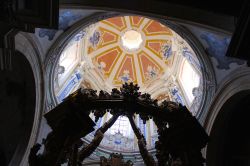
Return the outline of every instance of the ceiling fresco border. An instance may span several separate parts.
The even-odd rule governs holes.
[[[121,66],[119,66],[118,70],[115,75],[115,78],[114,76],[113,81],[114,83],[122,85],[122,84],[127,81],[124,81],[123,83],[123,79],[133,80],[133,83],[134,81],[137,85],[138,82],[136,74],[137,74],[135,70],[134,58],[133,54],[125,54],[125,55],[122,60]],[[128,70],[128,73],[123,73],[122,77],[121,74],[122,69],[127,61],[130,61],[132,65],[131,68],[132,72],[131,74]],[[134,77],[131,78],[129,74],[129,73]],[[121,80],[118,79],[120,78]]]
[[[161,51],[163,50],[161,50],[158,52],[155,51],[157,50],[153,50],[150,46],[150,43],[154,43],[158,40],[152,39],[148,39],[150,40],[147,40],[145,44],[145,48],[146,48],[152,52],[152,53],[156,54],[159,58],[163,59],[163,55],[160,54],[162,54]],[[163,40],[164,39],[160,40],[157,41],[161,41],[161,45],[168,44],[169,44],[172,42],[167,39]]]
[[[112,20],[106,21],[107,20],[103,20],[103,23],[108,25],[114,28],[120,30],[118,31],[122,31],[127,28],[126,23],[126,22],[125,18],[121,18],[122,20],[122,24],[124,24],[120,27],[116,25],[109,21],[113,21]]]
[[[121,51],[120,47],[116,46],[114,47],[113,47],[107,50],[104,51],[106,52],[102,52],[98,54],[94,57],[95,59],[94,63],[98,63],[99,59],[104,56],[108,56],[106,55],[114,51],[118,52],[117,53],[113,61],[112,62],[112,63],[109,68],[108,71],[104,71],[104,75],[109,74],[112,72],[113,68],[113,67],[116,63],[118,60],[120,56],[121,58],[122,53],[122,49]]]
[[[134,27],[139,28],[141,25],[144,19],[145,18],[143,18],[139,16],[133,16],[135,17],[130,17],[129,21],[130,19],[130,23],[131,27]],[[133,20],[133,19],[138,17],[140,19],[138,23],[136,25]]]
[[[151,57],[144,51],[142,51],[144,50],[140,51],[137,55],[138,60],[140,69],[140,71],[142,74],[142,82],[146,82],[148,81],[145,75],[146,73],[142,71],[147,70],[145,69],[144,69],[142,61],[142,56],[144,56],[146,58],[151,60],[151,61],[154,65],[155,67],[156,65],[159,73],[157,74],[162,73],[163,73],[163,69],[160,64]]]

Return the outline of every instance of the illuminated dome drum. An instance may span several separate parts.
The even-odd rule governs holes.
[[[95,23],[83,29],[76,35],[72,39],[63,50],[56,68],[56,72],[54,80],[54,92],[58,102],[61,102],[64,98],[77,89],[81,87],[94,89],[98,91],[103,90],[110,92],[114,88],[119,88],[124,82],[132,82],[138,84],[142,93],[149,93],[152,97],[160,102],[164,100],[169,100],[183,104],[195,115],[199,109],[203,91],[203,82],[200,62],[198,60],[195,53],[188,43],[173,30],[157,21],[148,18],[137,16],[119,16],[103,20]],[[138,154],[138,147],[136,138],[132,130],[127,117],[120,117],[113,126],[106,132],[103,140],[94,155],[100,156],[109,154],[111,152],[121,152],[132,161],[136,160],[137,155],[130,154]],[[147,147],[149,151],[154,151],[155,141],[157,141],[157,128],[151,119],[145,125],[138,116],[135,116],[135,121],[147,140]],[[97,129],[110,118],[111,114],[107,114],[97,122],[96,127]],[[86,143],[93,139],[94,131],[85,138]],[[93,118],[95,116],[89,115]]]

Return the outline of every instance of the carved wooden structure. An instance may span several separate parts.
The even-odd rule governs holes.
[[[122,154],[112,153],[109,158],[109,159],[104,158],[106,157],[102,157],[101,156],[100,161],[101,159],[100,166],[111,166],[109,165],[114,166],[132,166],[133,164],[130,160],[126,162],[123,159],[123,158]]]
[[[127,116],[131,124],[133,130],[138,140],[139,149],[145,165],[150,166],[155,166],[157,164],[152,155],[147,151],[145,138],[136,125],[133,118],[134,114],[139,114],[140,118],[145,122],[152,118],[158,128],[159,140],[156,144],[158,166],[169,166],[175,164],[186,166],[202,166],[204,161],[201,154],[201,150],[206,144],[208,140],[208,136],[197,120],[190,113],[185,106],[169,101],[165,101],[159,106],[157,101],[152,99],[149,94],[141,94],[137,85],[125,83],[120,90],[113,89],[111,94],[101,91],[97,96],[97,91],[90,89],[80,89],[68,97],[57,107],[44,116],[53,130],[46,139],[44,144],[45,148],[43,154],[37,154],[39,145],[37,145],[31,150],[30,161],[30,165],[40,166],[41,162],[43,166],[55,166],[68,161],[68,165],[75,166],[80,165],[83,160],[94,152],[102,140],[104,134],[115,122],[119,116]],[[93,130],[93,125],[87,116],[92,111],[96,118],[96,123],[100,117],[103,117],[106,112],[110,112],[114,116],[95,132],[95,136],[91,143],[85,147],[81,147],[80,143],[82,137]]]

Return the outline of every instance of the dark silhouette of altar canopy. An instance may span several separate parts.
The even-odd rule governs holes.
[[[145,165],[152,166],[157,165],[168,166],[172,165],[195,166],[199,166],[203,165],[204,160],[201,154],[201,150],[207,144],[208,136],[205,131],[196,119],[187,109],[185,106],[171,101],[165,101],[160,104],[148,94],[141,94],[137,85],[125,83],[120,89],[113,89],[111,94],[101,90],[98,95],[96,90],[88,89],[80,89],[69,96],[60,104],[49,112],[44,115],[52,130],[44,141],[44,150],[42,154],[36,154],[42,145],[36,144],[31,150],[29,160],[30,166],[56,166],[66,162],[71,166],[81,165],[82,161],[93,153],[102,141],[104,134],[115,122],[119,116],[127,116],[134,132],[138,140],[138,146]],[[158,129],[158,140],[156,143],[156,153],[157,163],[151,154],[147,151],[145,138],[134,122],[134,114],[138,114],[145,124],[148,119],[153,119]],[[94,138],[87,146],[83,146],[82,138],[86,135],[94,130],[94,123],[88,116],[91,112],[95,115],[95,123],[108,112],[114,116],[102,125],[95,133]]]

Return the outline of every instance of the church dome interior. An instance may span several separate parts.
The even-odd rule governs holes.
[[[72,36],[71,40],[62,51],[60,58],[56,67],[56,72],[54,80],[54,92],[59,103],[69,94],[80,87],[96,89],[97,91],[104,90],[110,93],[113,88],[119,88],[124,82],[131,82],[138,84],[142,93],[149,93],[160,102],[166,99],[178,102],[191,108],[196,94],[202,95],[202,77],[201,65],[192,48],[188,43],[173,30],[157,21],[145,17],[135,16],[116,16],[118,17],[109,18],[90,25],[80,30],[76,35]]]
[[[103,90],[110,93],[113,88],[120,88],[122,84],[132,82],[140,87],[140,92],[150,94],[153,99],[157,99],[160,104],[163,100],[173,101],[187,106],[194,116],[196,115],[199,108],[203,91],[203,79],[200,62],[192,48],[180,35],[172,29],[156,20],[145,17],[132,15],[118,16],[99,21],[79,30],[71,39],[61,53],[60,58],[56,67],[56,72],[54,80],[54,92],[59,103],[70,94],[80,88],[90,88],[98,91]],[[132,155],[140,153],[136,142],[136,138],[127,117],[119,117],[115,123],[105,134],[104,138],[96,151],[93,155],[104,155],[108,156],[110,152],[119,152],[129,159],[133,161],[140,157]],[[145,125],[137,114],[136,122],[146,138],[148,150],[154,151],[155,143],[158,139],[157,128],[153,120],[149,120]],[[99,119],[96,126],[96,130],[112,117],[109,112],[104,117]],[[95,131],[83,138],[88,143],[93,139]],[[89,115],[94,121],[94,114]]]
[[[248,121],[250,92],[250,52],[249,45],[250,23],[250,2],[246,0],[226,1],[221,5],[213,0],[207,2],[172,0],[125,1],[105,0],[39,0],[35,1],[19,0],[3,0],[0,4],[0,106],[1,110],[0,123],[0,166],[55,166],[59,165],[84,166],[94,165],[109,166],[177,165],[198,166],[204,164],[208,166],[249,166],[250,152],[248,131],[250,126]]]

